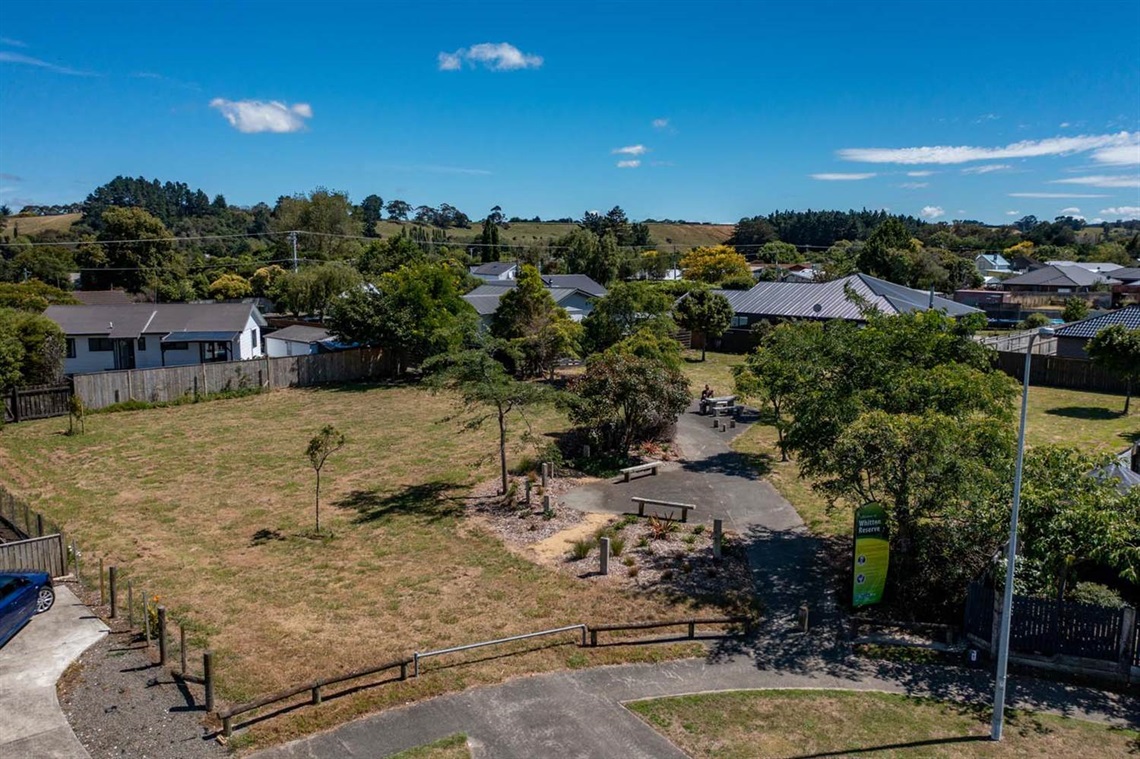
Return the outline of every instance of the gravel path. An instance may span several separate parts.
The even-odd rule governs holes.
[[[228,752],[212,740],[204,738],[207,732],[200,723],[206,712],[201,702],[201,687],[184,688],[148,656],[142,644],[119,627],[103,640],[86,651],[59,682],[59,701],[75,734],[94,759],[189,759],[226,757]]]

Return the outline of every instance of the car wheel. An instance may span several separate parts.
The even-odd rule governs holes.
[[[50,587],[41,587],[38,593],[36,607],[36,614],[48,611],[53,606],[55,598],[54,590]]]

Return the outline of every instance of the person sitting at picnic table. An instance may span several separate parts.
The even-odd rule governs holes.
[[[701,393],[700,400],[700,410],[702,414],[707,414],[708,400],[713,397],[713,392],[707,383]]]

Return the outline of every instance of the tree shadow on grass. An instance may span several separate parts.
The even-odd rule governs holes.
[[[1140,442],[1140,429],[1134,431],[1128,432],[1120,432],[1118,436],[1130,442]]]
[[[1050,415],[1094,421],[1104,421],[1118,419],[1124,415],[1121,412],[1101,407],[1092,407],[1072,406],[1047,409],[1045,413]]]
[[[392,493],[383,493],[376,490],[354,490],[334,503],[335,507],[358,512],[353,522],[358,523],[373,522],[397,515],[405,515],[417,517],[429,522],[434,522],[459,516],[464,508],[462,500],[454,494],[463,486],[447,482],[437,481],[423,484],[406,486]]]

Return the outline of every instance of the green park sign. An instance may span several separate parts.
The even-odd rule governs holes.
[[[878,503],[868,503],[858,508],[855,513],[853,567],[853,585],[852,606],[857,607],[878,603],[882,600],[889,564],[889,546],[886,511]]]

